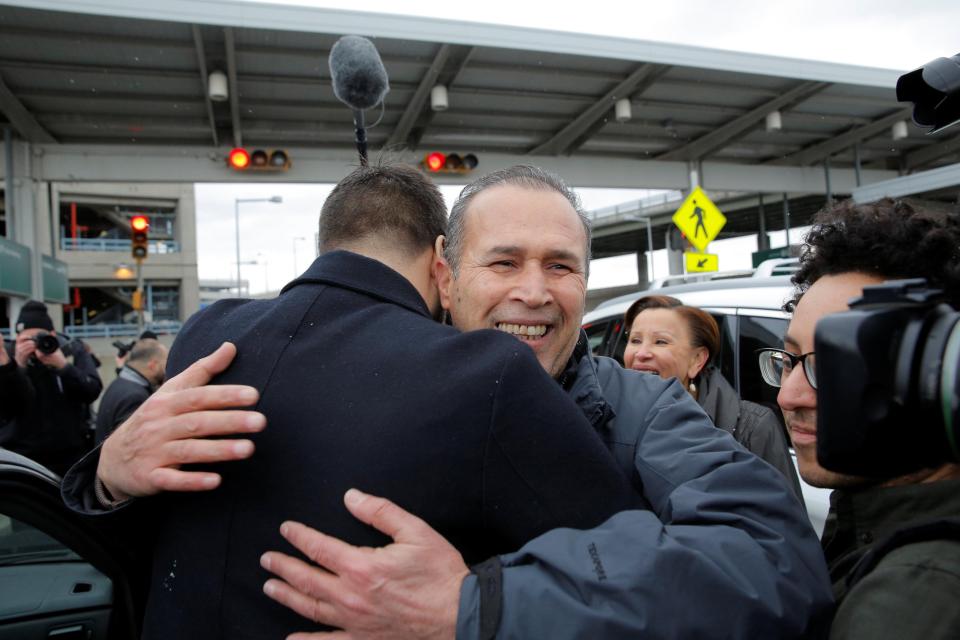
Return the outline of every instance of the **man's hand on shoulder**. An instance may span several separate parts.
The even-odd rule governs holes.
[[[266,552],[261,559],[262,566],[279,577],[264,584],[264,591],[271,598],[313,621],[343,629],[344,633],[329,634],[337,638],[391,640],[422,638],[452,640],[455,636],[461,584],[469,572],[459,552],[425,522],[385,499],[366,495],[352,488],[345,496],[346,506],[355,517],[390,536],[395,542],[382,548],[355,547],[299,523],[285,522],[281,527],[281,534],[320,568],[279,552]],[[288,640],[328,637],[324,634],[297,633],[289,636]]]
[[[207,385],[212,378],[226,369],[236,354],[236,346],[225,342],[217,351],[199,360],[163,385],[128,419],[103,442],[96,475],[114,499],[152,495],[164,491],[199,491],[215,489],[221,482],[220,474],[207,472],[179,470],[185,464],[221,462],[249,458],[255,449],[252,441],[245,439],[208,439],[212,436],[247,434],[261,431],[266,425],[266,417],[256,411],[224,409],[253,406],[258,400],[258,391],[250,386],[232,385]]]

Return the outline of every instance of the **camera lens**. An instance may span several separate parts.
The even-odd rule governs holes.
[[[32,338],[37,346],[37,350],[46,355],[54,354],[60,347],[59,342],[55,335],[47,333],[41,333]]]

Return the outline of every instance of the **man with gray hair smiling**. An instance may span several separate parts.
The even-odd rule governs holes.
[[[449,218],[449,238],[437,237],[424,280],[435,279],[440,303],[460,330],[496,329],[513,335],[531,348],[539,363],[579,407],[641,499],[642,508],[621,511],[593,530],[554,529],[525,544],[518,552],[492,557],[469,569],[457,549],[423,521],[384,499],[349,490],[343,497],[349,512],[394,540],[385,547],[356,547],[296,522],[284,522],[279,532],[323,569],[279,552],[265,552],[260,563],[279,577],[263,585],[267,595],[313,621],[344,629],[350,638],[568,638],[685,637],[770,638],[817,637],[825,633],[831,610],[830,586],[818,542],[802,508],[779,473],[719,431],[678,382],[626,370],[611,360],[592,357],[579,327],[585,303],[590,231],[576,196],[559,178],[534,167],[517,166],[487,175],[464,189]],[[243,456],[215,453],[200,433],[173,443],[184,455],[174,463],[147,464],[151,446],[140,444],[134,421],[162,424],[168,411],[159,403],[123,424],[126,438],[109,438],[111,477],[147,477],[150,494],[163,490],[210,490],[201,468],[178,469],[180,464],[235,460]],[[530,440],[525,459],[549,466],[537,452],[551,444],[551,439]],[[469,372],[485,354],[465,352],[456,364]],[[449,409],[458,399],[434,397],[439,409]],[[311,366],[322,367],[331,354],[318,351]],[[457,507],[436,500],[428,507],[439,512]],[[192,445],[203,445],[204,457],[191,458]],[[417,389],[417,379],[390,382]],[[316,468],[317,482],[326,482],[323,468]],[[105,467],[101,456],[96,472],[99,479]],[[407,415],[387,416],[402,425]],[[162,474],[177,481],[157,483]],[[295,508],[315,518],[306,505]],[[370,389],[371,402],[380,390]]]
[[[831,601],[825,569],[815,536],[802,509],[779,474],[716,428],[678,383],[622,369],[612,360],[590,356],[579,327],[585,303],[591,229],[576,196],[558,177],[534,167],[518,166],[484,176],[464,189],[451,212],[447,238],[438,238],[437,274],[441,303],[461,331],[492,328],[510,333],[532,348],[540,363],[577,402],[643,496],[650,509],[621,512],[592,531],[554,530],[532,541],[517,552],[488,560],[469,571],[454,549],[423,522],[384,499],[351,491],[344,498],[353,515],[393,537],[396,542],[381,549],[356,548],[294,522],[284,523],[282,534],[326,571],[281,553],[265,553],[262,564],[282,579],[266,583],[266,594],[312,619],[343,628],[351,638],[544,638],[699,637],[764,638],[815,637],[825,633]]]

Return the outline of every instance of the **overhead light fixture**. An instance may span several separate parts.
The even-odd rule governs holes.
[[[627,98],[620,98],[615,103],[615,118],[617,122],[622,123],[629,121],[632,117],[631,101]]]
[[[447,88],[443,85],[437,84],[431,89],[431,107],[433,111],[444,111],[448,109],[449,105]]]
[[[767,114],[766,119],[766,132],[774,132],[782,130],[782,116],[780,110],[775,110]]]
[[[218,102],[226,101],[229,97],[228,82],[226,74],[218,69],[210,73],[208,77],[208,96],[211,101]]]
[[[131,266],[125,263],[119,263],[114,265],[114,276],[119,279],[131,279],[136,276]]]
[[[892,139],[895,141],[904,139],[908,137],[908,129],[906,121],[897,121],[892,125],[891,132]]]

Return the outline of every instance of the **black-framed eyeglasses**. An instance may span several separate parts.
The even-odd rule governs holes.
[[[781,387],[782,381],[800,362],[808,382],[813,389],[817,389],[815,366],[815,352],[799,355],[780,349],[766,348],[757,350],[762,377],[767,384],[777,388]]]

